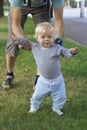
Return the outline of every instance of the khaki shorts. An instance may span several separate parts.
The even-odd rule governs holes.
[[[8,54],[13,57],[17,57],[19,53],[19,49],[18,45],[15,45],[12,39],[8,39],[7,41],[6,50],[6,54]]]

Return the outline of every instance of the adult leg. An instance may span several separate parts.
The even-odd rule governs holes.
[[[6,60],[7,70],[6,79],[3,81],[2,86],[3,88],[8,89],[12,87],[13,83],[14,75],[13,70],[15,62],[15,60],[18,54],[19,50],[18,45],[14,45],[14,43],[12,39],[8,39],[6,47]]]
[[[13,72],[13,70],[15,62],[15,57],[13,57],[8,54],[6,54],[6,59],[7,71],[7,78],[9,78],[14,77]]]
[[[19,49],[17,45],[14,45],[14,44],[11,37],[13,35],[11,29],[11,16],[9,12],[8,19],[8,26],[9,38],[7,42],[6,49],[6,60],[7,70],[6,79],[3,81],[2,86],[3,88],[8,89],[12,87],[13,85],[14,74],[13,71],[16,59],[17,55],[18,55]],[[22,28],[23,28],[27,18],[26,19],[27,16],[25,11],[25,14],[23,9],[22,13],[21,24]]]
[[[13,82],[14,76],[13,69],[15,61],[15,58],[11,56],[8,54],[6,54],[6,60],[7,70],[6,79],[3,81],[2,86],[4,89],[9,89],[13,86]]]

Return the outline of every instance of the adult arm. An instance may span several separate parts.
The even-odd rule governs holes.
[[[16,8],[11,6],[10,8],[12,20],[12,30],[13,34],[17,37],[24,37],[24,35],[20,24],[21,16],[21,8]]]
[[[64,33],[64,29],[63,16],[63,12],[64,0],[52,0],[53,7],[54,15],[54,24],[56,36],[55,37],[55,42],[56,44],[60,44],[62,47],[63,45],[62,37]]]
[[[63,7],[59,7],[61,8],[54,8],[54,13],[55,19],[55,23],[54,27],[55,25],[56,38],[58,37],[62,38],[62,37],[64,33],[64,29],[63,16]]]
[[[21,8],[15,8],[15,7],[12,7],[12,6],[10,7],[11,17],[12,17],[12,31],[14,35],[19,39],[20,42],[19,43],[21,45],[20,48],[25,49],[25,50],[30,50],[31,49],[29,41],[24,37],[23,31],[20,24],[20,20],[21,20]],[[16,44],[18,44],[18,42],[16,42]],[[15,39],[13,38],[15,40]],[[15,42],[14,42],[15,43]]]
[[[64,34],[64,30],[63,17],[63,12],[64,0],[52,0],[52,2],[54,13],[54,20],[55,18],[54,22],[56,23],[54,23],[56,35],[56,37],[58,37],[62,38],[63,34]]]

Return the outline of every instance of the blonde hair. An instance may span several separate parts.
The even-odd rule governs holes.
[[[36,26],[35,31],[34,39],[35,37],[37,40],[38,35],[43,34],[52,34],[53,38],[55,38],[55,32],[54,28],[51,23],[47,22],[44,22],[40,23]]]

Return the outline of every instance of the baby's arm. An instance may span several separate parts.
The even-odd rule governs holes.
[[[78,48],[76,46],[75,48],[71,48],[70,51],[70,52],[72,55],[76,55],[78,52]]]

